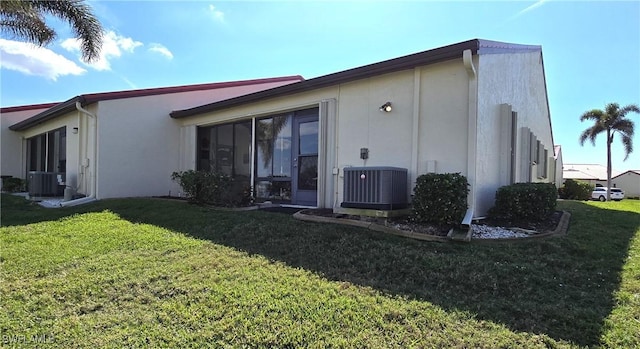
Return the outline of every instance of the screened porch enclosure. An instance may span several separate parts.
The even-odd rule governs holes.
[[[197,169],[227,174],[247,187],[252,187],[255,199],[259,202],[269,201],[279,203],[315,206],[317,202],[318,160],[318,108],[314,108],[236,122],[197,128]]]
[[[35,194],[39,196],[62,196],[66,184],[67,140],[66,127],[62,127],[57,129],[34,136],[26,140],[26,174],[25,176],[28,180],[28,187],[30,195]]]

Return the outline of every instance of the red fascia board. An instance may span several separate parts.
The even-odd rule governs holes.
[[[47,109],[59,104],[59,102],[57,103],[45,103],[39,104],[27,105],[8,107],[4,107],[0,108],[0,113],[6,113],[24,111],[40,109]]]
[[[19,131],[24,130],[72,111],[75,110],[75,103],[80,102],[82,107],[99,101],[140,97],[165,94],[169,94],[202,90],[212,90],[240,86],[256,85],[263,84],[286,81],[304,81],[303,77],[299,75],[271,78],[215,83],[192,85],[134,90],[89,94],[85,94],[74,97],[66,101],[55,105],[49,109],[42,112],[28,119],[10,126],[10,130]]]
[[[288,76],[272,78],[245,80],[226,82],[179,86],[132,90],[87,94],[80,95],[83,97],[83,105],[90,104],[98,101],[107,100],[131,98],[165,94],[170,94],[206,90],[211,90],[241,86],[265,84],[270,83],[286,81],[304,81],[303,77],[298,74],[293,76]]]

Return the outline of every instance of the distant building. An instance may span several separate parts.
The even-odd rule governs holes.
[[[564,180],[569,179],[577,180],[591,184],[593,186],[599,185],[606,186],[607,184],[607,170],[606,166],[595,164],[563,164],[563,173],[562,175]],[[612,169],[612,178],[620,174],[622,172]]]
[[[625,198],[640,198],[640,170],[630,170],[616,176],[612,178],[612,181],[616,187],[621,188],[625,193]]]

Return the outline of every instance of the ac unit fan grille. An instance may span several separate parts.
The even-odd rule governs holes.
[[[353,167],[344,169],[344,199],[341,206],[347,208],[356,208],[386,210],[400,209],[408,207],[407,192],[407,170],[402,168],[388,167]]]

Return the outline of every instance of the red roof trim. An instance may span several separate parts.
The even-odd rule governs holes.
[[[293,76],[288,76],[272,78],[245,80],[226,82],[212,83],[167,87],[120,91],[99,93],[87,94],[82,94],[84,103],[88,104],[103,100],[121,99],[146,96],[187,92],[234,87],[258,84],[263,84],[287,81],[304,81],[303,77],[298,74]]]
[[[20,122],[10,126],[9,129],[16,131],[21,131],[74,110],[76,102],[80,102],[82,106],[105,100],[123,99],[130,98],[195,91],[204,90],[212,90],[240,86],[244,86],[264,84],[287,81],[299,82],[305,79],[299,75],[290,76],[270,78],[225,82],[204,84],[156,88],[110,92],[79,95],[59,104],[54,104],[51,108]]]
[[[24,105],[20,106],[6,107],[0,108],[0,113],[4,113],[15,112],[31,110],[40,109],[48,109],[60,103],[58,102],[54,103],[46,103],[40,104]]]

